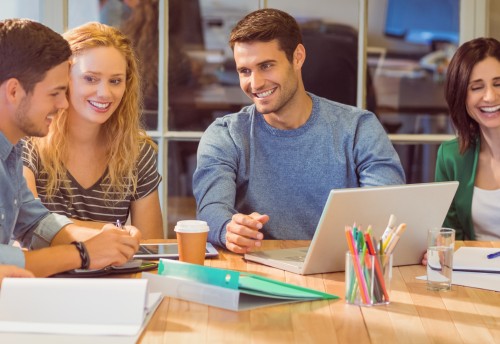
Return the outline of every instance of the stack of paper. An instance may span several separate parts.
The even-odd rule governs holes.
[[[453,260],[453,267],[452,282],[453,284],[491,290],[500,291],[500,257],[491,259],[487,259],[487,255],[500,251],[500,249],[496,248],[468,247],[461,247],[454,253]]]
[[[161,298],[160,294],[148,294],[147,281],[138,279],[37,279],[5,278],[0,291],[0,333],[1,343],[14,342],[31,338],[36,338],[37,342],[50,338],[58,342],[82,342],[82,339],[88,338],[90,342],[94,343],[104,339],[114,342],[134,343],[139,336],[146,321],[156,308]]]
[[[478,272],[483,272],[500,273],[500,257],[489,259],[487,255],[493,254],[500,251],[499,248],[466,247],[465,247],[461,247],[454,253],[453,260],[453,271]]]

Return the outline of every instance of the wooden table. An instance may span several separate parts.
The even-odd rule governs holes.
[[[268,307],[250,311],[234,312],[171,298],[164,299],[138,341],[142,343],[350,343],[500,343],[500,293],[453,285],[450,292],[431,292],[426,289],[426,282],[415,278],[425,274],[425,267],[419,265],[393,268],[393,276],[391,286],[391,301],[388,306],[360,307],[346,304],[344,298],[344,272],[302,276],[243,260],[241,256],[223,250],[217,259],[206,260],[205,264],[214,267],[226,268],[261,274],[265,276],[338,295],[340,300],[305,302]],[[305,246],[309,242],[299,241],[264,241],[264,249]],[[457,242],[456,248],[463,246],[500,247],[500,242]]]

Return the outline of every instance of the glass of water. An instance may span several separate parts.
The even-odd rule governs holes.
[[[455,238],[455,230],[450,228],[437,228],[428,231],[427,264],[427,289],[435,291],[446,291],[451,289],[453,262],[453,258]]]

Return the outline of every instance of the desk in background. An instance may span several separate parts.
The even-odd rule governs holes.
[[[377,108],[376,113],[379,119],[389,134],[444,134],[453,135],[454,131],[448,113],[444,90],[445,84],[444,75],[434,74],[422,68],[418,61],[399,59],[386,59],[379,67],[373,58],[370,65],[374,79],[374,85],[377,98]],[[432,144],[397,144],[395,147],[405,171],[407,183],[434,182],[435,163],[439,144]]]
[[[448,109],[444,93],[444,81],[435,79],[433,75],[426,73],[414,77],[410,77],[402,75],[385,75],[383,74],[374,76],[374,85],[377,97],[377,112],[384,113],[402,113],[425,114],[438,114],[447,113]]]
[[[149,323],[139,342],[143,344],[150,343],[340,343],[500,343],[500,293],[453,285],[450,292],[427,292],[425,281],[415,280],[416,276],[425,275],[425,266],[394,267],[391,288],[391,302],[388,306],[360,307],[346,304],[344,298],[344,272],[302,276],[254,263],[244,261],[241,256],[227,251],[220,251],[219,258],[206,261],[206,265],[261,274],[269,277],[338,295],[342,299],[333,301],[319,301],[282,305],[241,312],[234,312],[171,298],[165,298]],[[267,241],[263,242],[265,249],[307,246],[309,241]],[[456,247],[467,246],[500,247],[500,243],[457,242]]]

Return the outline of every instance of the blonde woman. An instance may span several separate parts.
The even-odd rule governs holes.
[[[70,217],[75,223],[100,228],[106,223],[126,222],[129,215],[132,225],[140,229],[144,239],[163,237],[161,212],[157,187],[161,180],[156,167],[156,146],[140,126],[140,86],[137,63],[130,41],[118,29],[99,23],[88,23],[67,32],[62,36],[69,42],[72,52],[70,60],[69,107],[63,114],[53,119],[49,134],[43,138],[31,138],[27,140],[23,155],[25,178],[35,197],[39,197],[45,206],[53,212]]]

